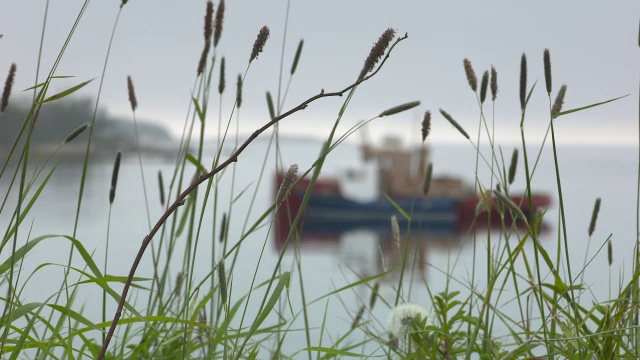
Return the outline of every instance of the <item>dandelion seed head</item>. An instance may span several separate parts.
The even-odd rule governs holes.
[[[395,307],[390,313],[388,319],[388,332],[395,338],[401,338],[411,332],[413,328],[413,320],[420,319],[429,321],[429,314],[422,306],[410,303],[406,303]]]

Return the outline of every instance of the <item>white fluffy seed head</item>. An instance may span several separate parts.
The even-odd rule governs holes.
[[[411,332],[413,328],[413,321],[417,319],[423,320],[427,319],[428,324],[430,321],[430,317],[427,311],[422,306],[410,303],[406,303],[395,307],[390,313],[388,319],[388,330],[393,338],[401,338]]]

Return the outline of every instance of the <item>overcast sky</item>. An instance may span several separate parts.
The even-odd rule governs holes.
[[[362,119],[371,118],[386,108],[416,99],[424,103],[417,110],[375,121],[369,129],[377,137],[390,133],[419,139],[419,122],[425,110],[443,108],[453,115],[471,134],[477,131],[478,107],[463,72],[462,60],[469,57],[479,77],[494,64],[499,74],[499,92],[496,108],[497,141],[512,142],[519,137],[518,77],[521,53],[528,54],[530,83],[539,80],[525,125],[532,141],[543,132],[548,122],[548,105],[542,67],[543,49],[550,48],[552,58],[554,94],[563,82],[568,85],[565,110],[627,94],[632,96],[605,106],[558,119],[559,142],[620,143],[636,144],[638,135],[638,85],[640,74],[638,39],[640,4],[637,0],[439,1],[388,1],[355,0],[291,1],[284,54],[285,84],[298,40],[305,39],[304,51],[284,108],[290,108],[321,90],[334,91],[355,80],[372,45],[388,26],[410,37],[399,45],[379,75],[359,88],[345,116],[345,127]],[[125,78],[131,74],[136,87],[140,118],[161,122],[178,134],[185,118],[203,41],[202,30],[206,0],[131,0],[123,8],[107,70],[101,104],[114,114],[130,115]],[[257,32],[264,24],[271,28],[271,37],[259,59],[252,64],[246,81],[242,111],[242,132],[249,132],[268,120],[265,91],[277,92],[287,1],[227,0],[223,34],[217,50],[227,61],[227,88],[223,100],[223,117],[227,119],[235,94],[235,76],[245,69]],[[12,61],[19,66],[14,89],[21,90],[33,86],[45,0],[3,1],[0,7],[0,78],[3,83]],[[119,10],[120,0],[94,0],[89,4],[56,75],[72,75],[76,78],[55,81],[52,93],[100,75],[113,23]],[[77,0],[51,0],[46,28],[41,75],[48,73],[84,1]],[[342,99],[323,99],[282,123],[281,129],[286,133],[325,136],[336,118]],[[439,114],[433,118],[432,142],[463,140]],[[96,97],[98,80],[81,90],[83,95]],[[210,124],[217,122],[217,110],[211,112]],[[215,107],[218,103],[217,95],[210,99]]]

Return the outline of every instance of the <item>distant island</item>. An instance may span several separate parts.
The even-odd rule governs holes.
[[[37,118],[32,137],[33,151],[48,153],[55,151],[70,133],[85,123],[91,123],[94,110],[94,100],[86,98],[75,98],[62,100],[44,104]],[[103,109],[99,109],[93,131],[92,147],[92,156],[99,157],[112,157],[119,150],[127,152],[134,152],[136,148],[134,125],[132,117],[124,118],[111,115]],[[175,157],[178,145],[167,129],[160,125],[137,119],[140,151],[163,157]],[[30,102],[19,99],[11,104],[0,117],[0,147],[5,155],[13,144],[28,113],[31,106]],[[58,151],[60,155],[66,157],[84,157],[89,132],[88,130]],[[26,130],[22,137],[21,142],[26,136]]]

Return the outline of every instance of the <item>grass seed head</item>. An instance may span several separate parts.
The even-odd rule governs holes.
[[[465,138],[470,139],[470,138],[467,132],[459,125],[457,121],[454,120],[452,116],[442,109],[440,109],[440,113],[441,113],[443,117],[449,121],[451,125],[453,125]]]
[[[529,225],[528,221],[522,210],[519,206],[515,204],[511,198],[501,192],[497,192],[493,193],[495,194],[499,201],[509,208],[516,216],[522,220],[524,224]]]
[[[127,83],[128,91],[129,101],[131,105],[132,111],[135,111],[138,105],[134,87],[131,77],[132,76],[128,76],[127,79]]]
[[[225,269],[224,260],[220,260],[217,267],[217,272],[220,289],[220,294],[223,304],[226,304],[228,295],[227,285],[227,281]]]
[[[110,191],[109,196],[109,203],[112,204],[114,200],[116,191],[118,177],[120,165],[121,157],[121,151],[118,151],[114,164],[112,175]]]
[[[175,288],[174,292],[178,295],[181,291],[182,286],[184,278],[184,272],[181,271],[177,273],[175,281]]]
[[[250,62],[252,62],[263,50],[267,40],[268,40],[270,32],[269,28],[267,26],[263,26],[260,30],[258,35],[254,43],[251,54],[249,63]]]
[[[161,206],[164,207],[165,205],[165,196],[164,191],[163,178],[161,170],[159,170],[158,173],[158,177],[159,193]]]
[[[121,8],[125,5],[127,4],[128,0],[122,0],[120,7]]]
[[[480,97],[481,103],[484,103],[486,98],[489,80],[489,71],[484,71],[481,83]]]
[[[423,118],[422,124],[421,134],[422,132],[422,141],[424,142],[428,136],[430,132],[431,128],[431,113],[430,111],[426,111]]]
[[[73,140],[82,133],[89,127],[89,123],[87,122],[77,128],[71,133],[66,137],[63,143],[66,144],[72,141]]]
[[[388,47],[395,36],[396,30],[391,28],[386,29],[374,45],[365,61],[365,63],[362,69],[358,79],[365,78],[366,74],[373,70],[373,69],[377,63],[384,55]]]
[[[398,249],[400,246],[400,231],[399,224],[397,218],[395,214],[391,216],[391,224],[393,239]]]
[[[226,211],[223,215],[221,222],[221,224],[219,240],[220,243],[223,243],[225,238],[226,238],[227,222],[227,216]]]
[[[213,42],[215,48],[216,47],[220,39],[223,28],[224,15],[225,9],[225,4],[224,0],[220,0],[220,2],[218,6],[216,15],[215,20],[214,34],[214,38]]]
[[[204,20],[204,36],[205,42],[210,42],[211,40],[212,35],[213,31],[213,12],[214,14],[213,5],[213,1],[209,0],[206,5],[206,10]]]
[[[597,198],[594,204],[592,215],[590,223],[588,230],[588,235],[591,237],[595,229],[595,227],[601,204],[601,198]]]
[[[272,120],[276,117],[274,105],[272,97],[269,91],[267,91],[266,96],[267,103],[270,117],[271,121]]]
[[[278,193],[276,197],[276,207],[280,206],[281,203],[287,198],[297,179],[298,165],[292,164],[288,170],[279,189]]]
[[[612,242],[610,238],[608,241],[608,262],[609,266],[611,266],[613,261],[612,246]]]
[[[293,75],[295,72],[297,68],[301,54],[301,52],[303,48],[304,40],[300,40],[294,58],[292,65],[290,74]]]
[[[463,61],[464,69],[468,82],[472,90],[475,92],[477,91],[477,78],[471,63],[466,57]]]
[[[512,184],[514,180],[516,172],[518,159],[518,149],[514,148],[509,168],[508,177],[508,184]]]
[[[224,92],[225,86],[225,59],[226,58],[222,57],[220,67],[220,75],[219,82],[218,91],[220,95]]]
[[[237,86],[236,99],[237,107],[240,108],[242,103],[242,87],[243,83],[242,74],[238,74],[237,79]]]
[[[520,85],[519,90],[521,110],[524,111],[526,106],[527,84],[527,63],[526,56],[523,52],[521,59],[520,74]]]
[[[544,67],[545,81],[547,93],[550,95],[552,91],[552,82],[551,67],[550,54],[548,49],[545,49],[544,52],[543,59]]]
[[[206,42],[204,47],[199,61],[197,71],[197,75],[200,75],[204,73],[206,66],[208,54],[210,50],[210,42]]]
[[[411,102],[405,103],[388,109],[384,111],[379,114],[379,117],[382,117],[394,115],[408,110],[418,106],[422,103],[419,101],[413,101]]]
[[[360,324],[364,314],[365,308],[365,307],[363,304],[354,318],[354,319],[351,326],[351,329],[354,329]]]
[[[12,63],[7,77],[5,82],[3,91],[2,96],[0,112],[4,112],[9,102],[9,98],[11,94],[12,87],[14,82],[16,70],[17,68],[15,63]]]
[[[213,30],[213,2],[211,0],[207,1],[205,16],[204,19],[204,38],[205,42],[198,65],[197,70],[197,75],[201,75],[205,71],[208,54],[210,50],[211,46],[211,41]]]
[[[552,107],[551,114],[554,118],[562,111],[562,107],[564,103],[564,100],[566,92],[567,86],[563,84],[560,89],[557,95],[553,105]]]
[[[423,195],[427,195],[430,189],[430,185],[432,178],[432,176],[433,166],[431,162],[427,165],[423,187]]]
[[[380,284],[377,280],[372,290],[372,291],[369,302],[369,309],[372,310],[373,310],[374,306],[379,295],[379,292]]]
[[[497,96],[498,89],[497,78],[497,72],[494,66],[492,66],[491,69],[491,73],[490,86],[492,97],[492,101],[495,101]]]

